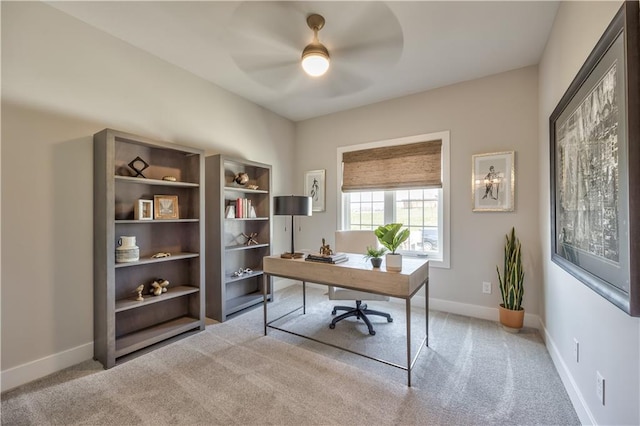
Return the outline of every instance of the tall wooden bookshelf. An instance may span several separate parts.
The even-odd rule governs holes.
[[[262,302],[263,275],[262,268],[262,258],[271,254],[271,236],[272,232],[271,213],[271,165],[245,160],[236,159],[221,155],[208,156],[205,161],[206,188],[206,280],[207,284],[206,297],[206,308],[207,316],[221,322],[225,321],[229,316]],[[246,173],[249,181],[244,184],[236,183],[235,178],[239,173]],[[252,209],[245,209],[244,214],[240,213],[238,198],[251,205]],[[254,242],[248,243],[246,236],[255,235]],[[271,300],[271,283],[267,292]],[[250,272],[237,273],[248,269]]]
[[[199,150],[153,140],[109,129],[94,134],[94,357],[108,369],[141,350],[150,350],[155,345],[205,328],[204,279],[204,226],[204,153]],[[164,219],[152,217],[148,220],[137,220],[133,213],[139,200],[153,200],[156,195],[177,196],[178,218]],[[115,254],[118,240],[121,236],[135,236],[140,255],[138,262],[117,263]],[[168,291],[157,296],[150,294],[151,284],[158,277],[169,281]],[[142,172],[144,177],[138,176],[128,164],[138,157],[149,164]],[[143,300],[138,302],[136,288],[144,283]],[[153,258],[156,253],[170,253],[169,257]],[[176,181],[164,180],[172,176]]]

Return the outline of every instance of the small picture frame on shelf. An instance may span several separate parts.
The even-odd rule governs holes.
[[[139,199],[134,206],[134,220],[153,220],[153,200]]]
[[[154,218],[162,220],[171,219],[179,219],[179,214],[178,195],[154,195]]]

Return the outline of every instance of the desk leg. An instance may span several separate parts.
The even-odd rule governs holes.
[[[306,282],[304,281],[302,281],[303,291],[303,314],[306,314]]]
[[[425,344],[428,348],[429,344],[429,283],[428,280],[425,286],[425,322],[426,320],[425,329],[426,336]]]
[[[267,298],[268,288],[269,278],[267,273],[263,274],[263,301],[264,323],[264,334],[266,337],[267,333]]]
[[[412,361],[411,356],[411,303],[410,298],[405,299],[406,305],[405,309],[406,311],[406,326],[407,360],[407,370],[408,374],[407,381],[407,386],[411,388],[411,372],[412,364],[411,366]]]

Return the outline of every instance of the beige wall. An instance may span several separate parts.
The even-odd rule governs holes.
[[[74,19],[42,3],[25,2],[3,3],[2,8],[2,285],[2,352],[3,390],[24,373],[42,375],[90,357],[93,338],[92,177],[92,135],[106,127],[204,149],[208,154],[221,153],[273,164],[275,191],[290,192],[295,124]],[[280,251],[287,245],[288,237],[275,235],[274,250]]]
[[[297,234],[300,247],[317,248],[324,237],[333,242],[333,232],[338,224],[336,147],[442,131],[450,131],[451,219],[451,248],[450,269],[430,268],[430,296],[441,301],[440,306],[478,316],[498,317],[496,309],[500,299],[495,266],[502,263],[504,236],[514,225],[523,245],[526,272],[524,305],[527,312],[534,314],[538,312],[540,277],[540,250],[538,226],[538,190],[537,67],[530,67],[371,105],[298,123],[296,134],[296,162],[297,190],[302,192],[302,176],[306,170],[327,169],[327,211],[300,220],[302,231]],[[494,213],[473,213],[471,203],[471,159],[473,154],[496,152],[514,150],[516,154],[516,207],[514,212]],[[492,281],[493,293],[489,295],[482,293],[482,281]]]
[[[552,32],[539,67],[539,150],[540,204],[537,208],[540,216],[540,239],[542,243],[543,293],[541,314],[546,330],[547,347],[566,386],[583,423],[588,424],[640,424],[640,319],[630,317],[550,261],[549,168],[549,117],[555,107],[620,6],[620,2],[562,2]],[[596,370],[605,377],[606,405],[602,407],[596,395]],[[573,351],[573,338],[580,342],[580,362],[576,363]]]

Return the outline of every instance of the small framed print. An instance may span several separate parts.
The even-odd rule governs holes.
[[[320,170],[314,170],[305,173],[305,195],[311,197],[312,201],[312,212],[320,212],[325,211],[325,169]]]
[[[179,214],[178,195],[154,195],[154,219],[179,219]]]
[[[153,220],[153,200],[139,199],[134,207],[134,216],[135,220]]]
[[[514,192],[515,182],[514,161],[515,151],[502,152],[485,154],[472,155],[472,199],[474,212],[508,212],[514,210]]]

